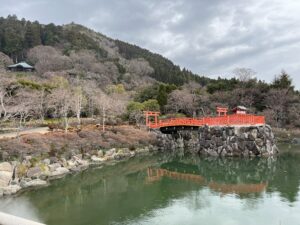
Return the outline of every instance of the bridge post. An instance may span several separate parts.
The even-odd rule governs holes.
[[[146,121],[146,126],[150,125],[149,124],[149,117],[147,113],[145,113]]]

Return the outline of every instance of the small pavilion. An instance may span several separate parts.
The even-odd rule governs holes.
[[[238,106],[232,109],[232,111],[233,113],[238,114],[247,114],[248,109],[246,107],[242,106]]]
[[[25,62],[21,62],[13,65],[11,65],[6,68],[10,71],[15,72],[32,72],[36,69],[34,67]]]

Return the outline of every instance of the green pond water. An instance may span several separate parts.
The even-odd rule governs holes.
[[[126,162],[100,168],[93,168],[78,174],[55,181],[49,187],[37,190],[27,191],[18,196],[0,200],[0,211],[6,212],[45,223],[49,225],[144,225],[194,225],[198,224],[211,225],[295,225],[300,224],[300,199],[299,195],[300,177],[300,147],[293,147],[281,146],[281,153],[278,157],[257,159],[243,159],[177,156],[162,154],[151,156],[137,157]]]

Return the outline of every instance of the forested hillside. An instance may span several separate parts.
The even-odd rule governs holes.
[[[5,126],[14,121],[21,125],[30,120],[64,119],[64,123],[68,126],[68,118],[75,117],[80,124],[82,117],[102,118],[107,117],[106,121],[114,124],[118,121],[127,121],[140,124],[143,120],[142,110],[159,110],[164,114],[172,114],[178,116],[204,116],[214,114],[216,105],[227,106],[231,108],[237,105],[245,105],[251,112],[266,115],[269,124],[278,127],[300,127],[300,101],[299,92],[295,90],[288,74],[283,71],[276,76],[271,84],[256,79],[254,70],[242,68],[234,70],[232,79],[212,79],[197,75],[188,70],[175,65],[169,60],[160,55],[134,45],[110,38],[77,24],[71,24],[60,26],[49,24],[45,25],[38,22],[31,22],[24,19],[20,20],[15,16],[9,16],[0,20],[0,126]],[[10,72],[6,71],[7,65],[25,60],[37,69],[32,73]]]
[[[39,45],[46,45],[60,48],[64,54],[69,55],[73,49],[76,51],[85,49],[93,51],[98,59],[110,59],[114,58],[118,60],[119,56],[115,54],[110,54],[111,49],[107,48],[118,48],[120,55],[129,60],[134,59],[143,58],[148,61],[150,65],[154,70],[148,75],[158,81],[172,84],[181,85],[190,81],[200,82],[203,86],[210,80],[204,77],[200,77],[185,69],[181,70],[179,66],[174,65],[171,61],[158,54],[151,53],[150,51],[143,49],[137,46],[126,43],[119,40],[115,41],[100,34],[95,33],[82,26],[73,24],[65,26],[57,26],[53,24],[43,25],[36,21],[32,22],[24,20],[18,20],[16,16],[9,16],[6,18],[0,18],[0,51],[11,57],[15,63],[17,61],[22,61],[27,59],[27,51],[32,48]]]

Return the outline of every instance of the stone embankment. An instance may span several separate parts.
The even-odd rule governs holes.
[[[162,147],[174,150],[180,148],[184,148],[184,150],[189,152],[209,155],[214,156],[242,156],[246,157],[257,156],[271,156],[277,154],[278,150],[275,143],[274,135],[270,126],[267,125],[263,126],[250,126],[242,127],[244,126],[226,127],[202,127],[194,131],[189,130],[183,131],[179,131],[173,134],[160,134],[158,138],[159,139],[160,147]]]
[[[99,150],[95,155],[83,154],[72,155],[68,160],[61,157],[53,157],[41,159],[42,158],[36,158],[32,156],[27,156],[21,161],[0,162],[0,196],[16,194],[21,190],[27,189],[48,186],[51,180],[62,178],[68,174],[79,172],[85,170],[91,166],[100,166],[109,163],[114,163],[134,157],[136,155],[156,151],[159,149],[151,145],[149,147],[141,148],[133,150],[132,151],[127,148],[118,149],[114,148],[107,151]]]

